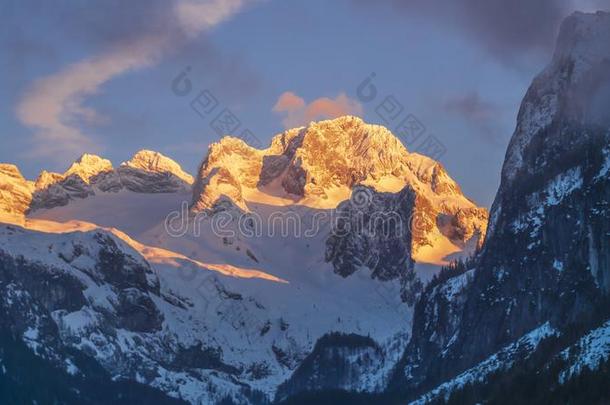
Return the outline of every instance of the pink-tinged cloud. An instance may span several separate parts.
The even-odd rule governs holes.
[[[304,99],[289,91],[287,91],[280,95],[276,104],[273,108],[273,111],[278,112],[289,112],[294,111],[305,108],[305,103]]]
[[[312,121],[329,118],[334,118],[346,115],[356,115],[361,116],[363,113],[362,105],[358,102],[341,93],[334,99],[323,97],[314,100],[308,103],[301,97],[292,92],[288,91],[280,95],[272,110],[277,113],[286,115],[282,121],[285,128],[291,128],[305,125]]]
[[[97,152],[101,147],[80,130],[80,124],[100,122],[101,117],[92,109],[82,105],[86,97],[95,94],[103,83],[122,73],[153,64],[157,61],[163,48],[160,39],[146,38],[131,44],[124,44],[104,53],[70,65],[57,73],[38,80],[28,89],[17,108],[17,115],[22,123],[37,130],[35,134],[35,145],[29,154],[33,156],[50,156],[58,159],[88,151]]]
[[[81,131],[82,124],[94,124],[103,119],[92,109],[83,105],[87,97],[95,94],[104,83],[127,72],[148,67],[158,63],[162,57],[174,47],[177,39],[194,37],[202,32],[210,29],[228,19],[242,7],[244,0],[177,0],[172,15],[167,15],[168,21],[176,24],[175,29],[153,35],[143,35],[127,42],[118,43],[101,53],[67,66],[63,70],[38,80],[29,87],[17,107],[17,117],[23,124],[36,130],[34,145],[28,154],[32,156],[48,156],[61,160],[86,152],[97,152],[102,148],[87,134]]]

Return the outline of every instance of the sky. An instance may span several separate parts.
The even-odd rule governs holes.
[[[83,1],[3,0],[0,5],[3,22],[0,37],[0,162],[17,164],[26,177],[34,180],[42,169],[63,172],[81,153],[97,153],[118,165],[141,149],[155,150],[171,157],[192,174],[205,156],[208,145],[229,132],[259,146],[266,146],[277,132],[312,121],[348,114],[360,116],[368,122],[384,125],[399,135],[408,150],[427,153],[426,140],[434,139],[438,159],[471,199],[490,207],[497,189],[505,151],[515,126],[519,104],[533,77],[544,68],[552,56],[553,44],[562,19],[574,11],[610,10],[610,0],[465,0],[461,1],[387,0],[374,1],[358,0],[130,0]],[[409,125],[409,133],[399,131]]]

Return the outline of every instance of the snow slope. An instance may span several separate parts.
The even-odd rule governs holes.
[[[121,231],[109,229],[112,235],[140,254],[152,268],[159,281],[161,299],[152,297],[163,317],[163,334],[172,336],[178,346],[191,347],[202,342],[222,350],[222,362],[236,369],[236,375],[220,377],[214,384],[224,387],[221,391],[238,397],[238,386],[226,384],[226,380],[236,379],[272,397],[277,386],[289,377],[293,370],[310,351],[318,338],[332,331],[369,335],[396,358],[406,344],[411,310],[399,300],[399,284],[372,280],[365,271],[347,279],[337,276],[323,260],[323,236],[296,242],[278,235],[253,241],[235,241],[228,246],[208,228],[198,237],[169,238],[159,244],[172,247],[173,251],[136,242]],[[26,225],[31,231],[18,238],[14,236],[0,241],[3,250],[14,256],[23,256],[46,265],[60,265],[63,259],[49,260],[47,246],[72,243],[75,237],[72,232],[96,232],[96,225],[81,221],[59,223],[42,219],[29,218]],[[212,376],[207,371],[196,378],[165,370],[153,379],[142,377],[142,381],[162,389],[170,394],[194,401],[205,391]],[[78,335],[81,341],[92,340],[89,324],[96,319],[89,309],[67,314],[61,321],[69,331],[68,336]],[[380,389],[393,363],[389,362],[375,375],[368,375],[362,390]],[[133,343],[128,343],[136,336],[130,333],[123,342],[117,342],[116,347],[95,356],[101,361],[115,355],[116,350],[134,351]],[[152,241],[160,241],[153,230],[144,232],[142,240],[149,234]],[[103,289],[96,292],[96,301],[107,300]],[[196,249],[197,255],[185,255],[174,251]],[[258,263],[242,252],[256,251]],[[79,207],[70,205],[56,210],[66,210]],[[177,382],[182,379],[189,381],[184,387]],[[118,194],[113,198],[127,198]],[[96,198],[83,201],[94,202]]]

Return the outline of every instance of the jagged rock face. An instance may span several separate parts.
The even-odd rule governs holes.
[[[144,150],[139,152],[130,160],[122,164],[116,171],[120,179],[122,186],[131,191],[142,193],[168,193],[188,190],[189,186],[193,183],[193,177],[184,171],[176,162],[156,152]]]
[[[401,289],[400,293],[402,300],[412,306],[422,287],[421,283],[414,273],[412,253],[412,220],[415,209],[416,195],[408,185],[399,194],[379,193],[368,187],[359,187],[354,190],[351,199],[340,204],[332,221],[332,231],[326,242],[325,261],[332,263],[335,272],[343,277],[348,277],[362,268],[368,268],[371,278],[383,280],[400,280]]]
[[[191,208],[196,211],[202,211],[214,207],[223,206],[223,202],[231,202],[243,210],[247,210],[242,193],[242,188],[238,181],[232,176],[231,172],[222,167],[211,170],[205,177],[200,178],[194,187],[194,192],[199,194],[198,199]]]
[[[307,194],[322,195],[330,188],[344,186],[349,188],[364,181],[368,178],[379,178],[389,174],[399,174],[404,168],[407,152],[398,139],[383,127],[367,125],[357,118],[348,117],[341,119],[316,123],[299,132],[289,132],[283,135],[282,146],[287,145],[282,152],[287,172],[282,184],[294,194],[302,196]],[[274,146],[280,145],[276,142]]]
[[[405,365],[411,361],[412,366],[400,375],[403,386],[431,386],[474,364],[547,321],[559,328],[575,323],[585,324],[610,315],[605,303],[610,292],[610,205],[610,122],[599,118],[597,104],[604,101],[606,108],[610,86],[610,14],[585,15],[577,13],[563,23],[553,63],[533,82],[523,101],[516,130],[508,150],[501,183],[491,214],[490,229],[480,260],[469,287],[451,315],[430,317],[429,306],[440,305],[440,299],[433,294],[426,296],[415,312],[413,339],[407,351]],[[431,338],[443,336],[438,345],[430,345]]]
[[[411,246],[414,256],[422,248],[433,246],[440,236],[463,248],[472,237],[481,241],[486,232],[487,211],[468,200],[439,163],[415,153],[409,153],[395,136],[383,126],[365,124],[361,119],[349,116],[310,124],[308,127],[289,130],[274,137],[269,148],[262,150],[251,148],[241,140],[228,137],[211,146],[198,174],[193,194],[192,212],[211,210],[220,201],[230,201],[242,210],[249,211],[250,196],[261,192],[319,208],[334,209],[344,200],[348,199],[352,189],[358,186],[367,186],[378,192],[385,192],[397,195],[408,185],[416,195],[413,216],[418,225]]]
[[[610,127],[610,118],[606,112],[610,94],[610,49],[606,46],[610,35],[610,14],[601,12],[594,15],[577,13],[564,21],[552,62],[532,83],[522,103],[515,132],[510,142],[502,172],[501,186],[492,208],[490,231],[496,228],[496,224],[503,211],[502,200],[510,200],[510,194],[514,194],[511,186],[522,187],[529,182],[540,182],[551,179],[564,169],[577,166],[581,158],[595,159],[595,156],[582,156],[587,152],[586,147],[598,143],[602,148],[594,153],[598,155],[607,146],[603,138]],[[535,183],[522,193],[537,189]],[[602,161],[604,156],[598,156]]]
[[[94,195],[96,187],[103,191],[117,191],[121,188],[120,181],[112,166],[110,161],[94,155],[84,154],[70,166],[68,170],[62,174],[43,171],[36,180],[31,209],[48,208],[67,205],[72,199],[82,199]]]
[[[127,190],[139,193],[171,193],[188,190],[189,186],[172,173],[166,172],[156,173],[158,172],[148,172],[143,170],[130,167],[121,166],[116,170],[119,176],[121,184]]]
[[[213,208],[219,200],[227,199],[242,209],[247,210],[242,193],[242,186],[253,188],[257,185],[263,160],[263,156],[261,152],[249,146],[240,139],[225,137],[221,141],[210,146],[208,153],[201,166],[193,188],[192,210],[196,212],[204,211]]]
[[[34,191],[32,203],[30,208],[33,210],[41,208],[49,208],[67,205],[72,199],[81,199],[86,198],[95,194],[91,185],[84,180],[77,174],[72,174],[65,176],[55,173],[42,172],[36,182],[36,190]]]
[[[371,271],[371,277],[385,280],[389,280],[398,278],[413,267],[413,261],[410,255],[411,237],[410,220],[415,200],[415,193],[408,187],[398,194],[384,193],[377,193],[370,188],[362,187],[355,189],[351,199],[339,205],[336,218],[333,222],[333,230],[326,243],[326,260],[333,263],[336,274],[346,277],[352,274],[362,267],[368,267]]]
[[[0,164],[0,213],[15,216],[23,216],[30,204],[32,199],[33,184],[24,178],[16,166],[8,164]]]
[[[85,154],[70,166],[68,170],[62,174],[43,171],[37,179],[33,192],[33,196],[29,209],[33,210],[67,205],[71,200],[86,198],[100,192],[117,192],[124,189],[139,193],[168,193],[188,191],[193,181],[192,177],[183,171],[177,163],[159,153],[145,150],[138,152],[130,161],[122,163],[119,168],[114,169],[110,161],[94,155]]]
[[[432,287],[426,287],[415,307],[415,313],[413,325],[413,333],[407,351],[397,366],[397,375],[391,383],[394,390],[403,390],[407,387],[416,393],[421,393],[452,376],[453,370],[445,370],[446,365],[442,360],[444,355],[456,344],[460,331],[462,316],[474,275],[474,269]]]
[[[154,332],[160,330],[163,318],[150,296],[159,294],[159,281],[146,262],[138,258],[121,243],[109,235],[101,232],[90,234],[75,234],[70,237],[59,237],[48,242],[45,264],[33,257],[24,257],[6,249],[12,240],[27,239],[33,247],[43,241],[44,236],[29,232],[17,227],[4,226],[0,231],[3,244],[0,248],[0,287],[3,297],[0,306],[3,313],[2,320],[11,319],[9,326],[14,336],[24,336],[34,347],[42,348],[52,359],[69,346],[79,347],[83,338],[90,338],[95,335],[100,339],[109,339],[108,330],[120,328],[135,332]],[[105,294],[96,293],[95,289],[104,284]]]
[[[541,159],[534,154],[534,145],[544,142],[553,142],[545,150],[549,155],[565,141],[563,150],[567,151],[571,143],[580,142],[580,140],[558,130],[561,123],[571,119],[576,123],[585,121],[594,126],[608,127],[607,103],[610,50],[607,43],[610,33],[609,13],[598,12],[597,14],[576,13],[566,19],[562,25],[552,62],[532,83],[521,105],[516,129],[510,143],[502,173],[502,181],[505,189],[516,178],[543,170],[546,159]]]
[[[124,167],[128,167],[142,170],[146,172],[161,173],[171,173],[187,184],[193,184],[193,177],[189,174],[183,171],[181,167],[177,163],[157,152],[146,150],[142,150],[135,154],[132,159],[122,165]]]

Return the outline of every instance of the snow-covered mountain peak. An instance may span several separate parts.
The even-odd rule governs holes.
[[[62,174],[54,172],[50,172],[45,170],[42,170],[37,178],[35,182],[35,189],[40,190],[46,188],[51,185],[60,181],[64,178]]]
[[[85,182],[89,183],[92,177],[99,175],[101,173],[113,171],[112,163],[108,160],[92,154],[83,154],[79,159],[75,161],[63,175],[65,177],[75,174],[82,178]]]
[[[353,116],[343,116],[335,119],[325,120],[310,123],[306,128],[306,137],[322,137],[330,141],[334,140],[340,142],[356,145],[367,141],[373,144],[387,144],[404,151],[406,150],[399,141],[388,129],[381,125],[369,124],[360,118]]]
[[[339,190],[344,198],[349,198],[349,190],[359,184],[365,184],[383,192],[387,191],[398,192],[408,183],[422,190],[426,187],[432,194],[458,197],[462,196],[460,188],[447,174],[441,164],[425,156],[408,152],[399,139],[383,126],[368,124],[358,117],[345,116],[336,119],[310,123],[307,127],[295,128],[276,135],[267,149],[261,150],[250,147],[240,139],[227,137],[210,146],[199,175],[201,188],[196,188],[194,199],[197,207],[206,208],[197,203],[198,194],[204,191],[204,183],[209,183],[208,175],[222,173],[224,177],[231,177],[238,188],[274,189],[269,192],[296,200],[318,200],[313,205],[319,204],[332,209],[339,203],[329,196]]]
[[[487,213],[463,195],[459,187],[439,162],[419,154],[409,152],[395,135],[384,126],[367,124],[361,118],[347,116],[313,123],[305,127],[290,129],[273,137],[269,147],[262,150],[252,148],[239,139],[226,137],[211,146],[202,164],[193,189],[192,212],[208,211],[216,212],[218,207],[225,207],[231,203],[243,211],[252,211],[261,205],[281,207],[295,205],[317,209],[332,210],[351,197],[353,188],[366,185],[372,192],[398,194],[408,186],[417,196],[413,215],[424,217],[427,228],[422,237],[414,238],[414,252],[421,248],[421,258],[428,262],[437,262],[454,247],[456,252],[464,247],[465,242],[474,236],[481,237],[485,232]],[[453,246],[454,241],[460,248]]]
[[[85,183],[88,184],[96,180],[96,177],[113,171],[113,166],[110,160],[105,159],[96,155],[85,153],[70,165],[70,167],[63,173],[50,172],[45,170],[41,171],[35,183],[37,190],[42,190],[56,183],[62,182],[68,178],[76,176]]]
[[[84,154],[69,167],[64,173],[49,172],[45,170],[41,172],[35,182],[29,182],[24,179],[14,165],[0,164],[0,189],[14,188],[16,183],[23,192],[19,199],[21,203],[19,211],[22,215],[25,211],[32,211],[43,208],[50,208],[67,205],[71,200],[82,199],[101,193],[114,192],[125,190],[137,193],[165,193],[190,192],[194,177],[187,173],[174,161],[157,152],[142,150],[135,154],[132,159],[114,169],[111,161],[92,154]],[[3,197],[5,205],[13,205],[13,201],[7,197]],[[15,209],[2,208],[0,211],[11,212]]]
[[[356,168],[369,160],[369,169],[378,164],[383,164],[385,160],[394,158],[399,155],[407,155],[407,151],[398,138],[391,133],[388,129],[380,125],[368,124],[358,117],[350,116],[345,116],[334,119],[312,122],[305,127],[291,129],[274,137],[272,141],[272,145],[267,151],[273,153],[291,154],[295,152],[302,157],[308,156],[313,161],[317,160],[311,154],[317,154],[321,163],[330,158],[335,158],[339,160],[346,160],[348,165]]]
[[[225,136],[218,142],[214,143],[210,145],[210,149],[219,149],[219,151],[226,149],[241,150],[246,150],[244,151],[253,150],[257,150],[249,145],[245,141],[240,138],[235,137],[231,136]]]
[[[158,152],[147,150],[140,150],[128,161],[121,164],[124,167],[129,167],[155,173],[171,173],[188,184],[193,184],[193,177],[184,171],[178,163]]]

